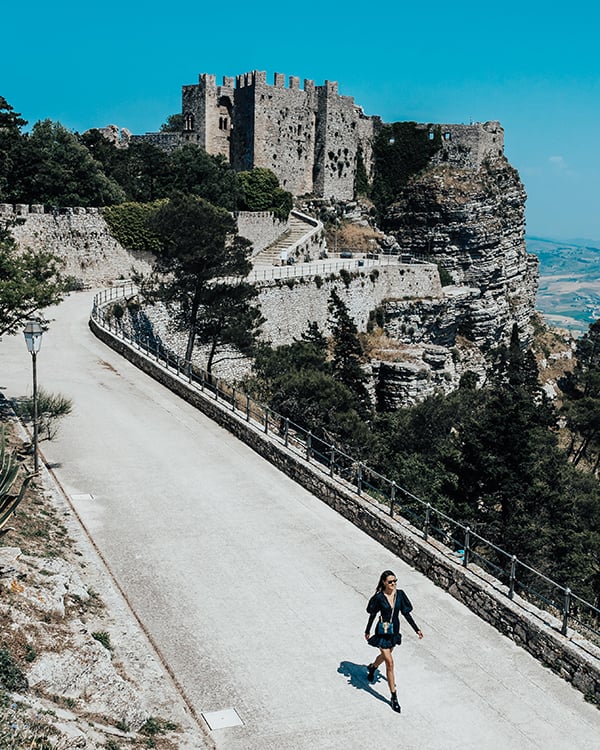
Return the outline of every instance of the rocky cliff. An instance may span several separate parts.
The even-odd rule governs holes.
[[[449,276],[442,300],[386,300],[378,313],[387,336],[405,344],[411,350],[403,361],[383,362],[377,369],[390,391],[390,402],[397,404],[416,400],[434,390],[451,391],[464,371],[472,368],[481,378],[485,371],[485,355],[497,345],[508,342],[513,325],[517,323],[522,343],[529,344],[532,336],[531,318],[534,312],[538,278],[538,258],[527,254],[525,242],[525,190],[517,172],[502,155],[485,159],[477,168],[437,163],[409,181],[385,215],[385,229],[396,237],[399,251],[437,263]]]
[[[525,190],[517,172],[503,156],[486,159],[478,169],[444,165],[434,166],[411,181],[388,211],[385,221],[389,231],[393,232],[402,250],[426,257],[448,271],[455,285],[472,289],[465,306],[463,294],[454,295],[462,307],[463,328],[471,340],[484,349],[508,339],[514,322],[518,325],[522,340],[528,343],[532,332],[530,319],[534,309],[538,277],[536,256],[527,255],[525,241]]]

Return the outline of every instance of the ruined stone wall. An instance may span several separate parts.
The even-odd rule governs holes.
[[[349,273],[351,277],[336,275],[324,277],[315,275],[294,279],[257,282],[261,311],[266,321],[262,328],[264,337],[275,345],[288,344],[306,331],[308,322],[316,321],[324,332],[329,333],[328,316],[328,301],[332,288],[336,289],[360,331],[366,331],[370,313],[386,299],[407,297],[420,298],[434,298],[442,295],[437,267],[429,264],[382,266],[375,269],[357,270]]]
[[[440,130],[442,141],[442,147],[433,157],[432,164],[441,164],[446,163],[467,168],[478,169],[486,158],[496,158],[504,155],[504,131],[499,122],[495,121],[489,121],[485,123],[474,123],[469,125],[457,124],[444,124],[436,125]]]
[[[107,285],[118,279],[129,278],[134,270],[145,273],[150,273],[152,262],[151,254],[130,252],[124,248],[113,238],[99,208],[77,208],[64,209],[59,213],[44,213],[44,206],[0,204],[0,222],[6,222],[20,249],[44,250],[52,253],[64,261],[63,274],[72,277],[84,287]]]
[[[343,200],[352,200],[354,196],[354,183],[356,171],[356,156],[360,141],[361,134],[366,142],[370,142],[370,137],[364,138],[365,121],[360,129],[358,124],[362,114],[351,97],[342,97],[338,95],[337,83],[326,81],[324,87],[318,87],[319,105],[318,111],[319,125],[317,132],[318,142],[317,147],[318,155],[315,172],[315,194],[325,197],[333,197]]]
[[[309,85],[308,90],[300,90],[299,78],[289,77],[289,88],[284,86],[283,76],[276,74],[275,86],[268,86],[261,75],[254,87],[254,166],[267,167],[277,175],[281,186],[296,195],[312,192],[312,176],[314,160],[314,95],[310,89],[310,82],[304,82]]]
[[[176,150],[185,144],[186,141],[181,133],[173,132],[159,132],[155,133],[148,133],[144,135],[131,135],[128,142],[143,141],[148,142],[168,153]]]

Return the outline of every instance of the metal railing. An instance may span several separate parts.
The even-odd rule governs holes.
[[[559,584],[478,534],[471,528],[457,521],[330,443],[253,399],[247,394],[224,381],[188,363],[165,347],[159,339],[130,332],[113,316],[106,314],[105,307],[110,303],[124,297],[137,295],[137,289],[132,283],[99,292],[94,299],[92,317],[105,329],[133,345],[190,385],[218,401],[242,419],[257,426],[263,433],[331,478],[370,502],[386,507],[390,517],[400,522],[404,521],[422,534],[423,539],[435,545],[438,551],[462,565],[483,571],[496,580],[495,588],[512,600],[517,595],[559,619],[561,634],[566,635],[569,627],[600,646],[600,609],[573,593],[570,588]]]

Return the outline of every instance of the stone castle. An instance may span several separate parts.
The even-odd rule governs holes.
[[[186,143],[194,143],[214,155],[221,154],[239,171],[260,167],[267,167],[276,174],[282,187],[296,196],[309,195],[340,200],[352,200],[355,196],[354,186],[358,160],[362,159],[368,174],[373,172],[373,141],[384,125],[379,116],[367,116],[351,97],[339,95],[337,82],[327,81],[321,86],[306,78],[301,89],[299,77],[290,76],[287,88],[284,74],[275,73],[273,85],[268,84],[265,71],[252,71],[235,77],[224,77],[221,85],[217,85],[215,75],[200,74],[198,84],[182,86],[182,107],[183,131],[176,133],[151,133],[133,138],[144,138],[169,151]],[[487,156],[503,156],[504,142],[503,130],[498,121],[466,125],[420,124],[433,137],[435,128],[440,128],[442,147],[435,159],[476,169]]]

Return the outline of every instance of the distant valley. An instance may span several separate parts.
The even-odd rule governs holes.
[[[587,240],[558,241],[534,237],[526,237],[528,252],[538,256],[540,263],[540,277],[536,308],[542,312],[550,325],[567,329],[576,334],[581,334],[587,331],[589,324],[600,318],[600,243]]]

